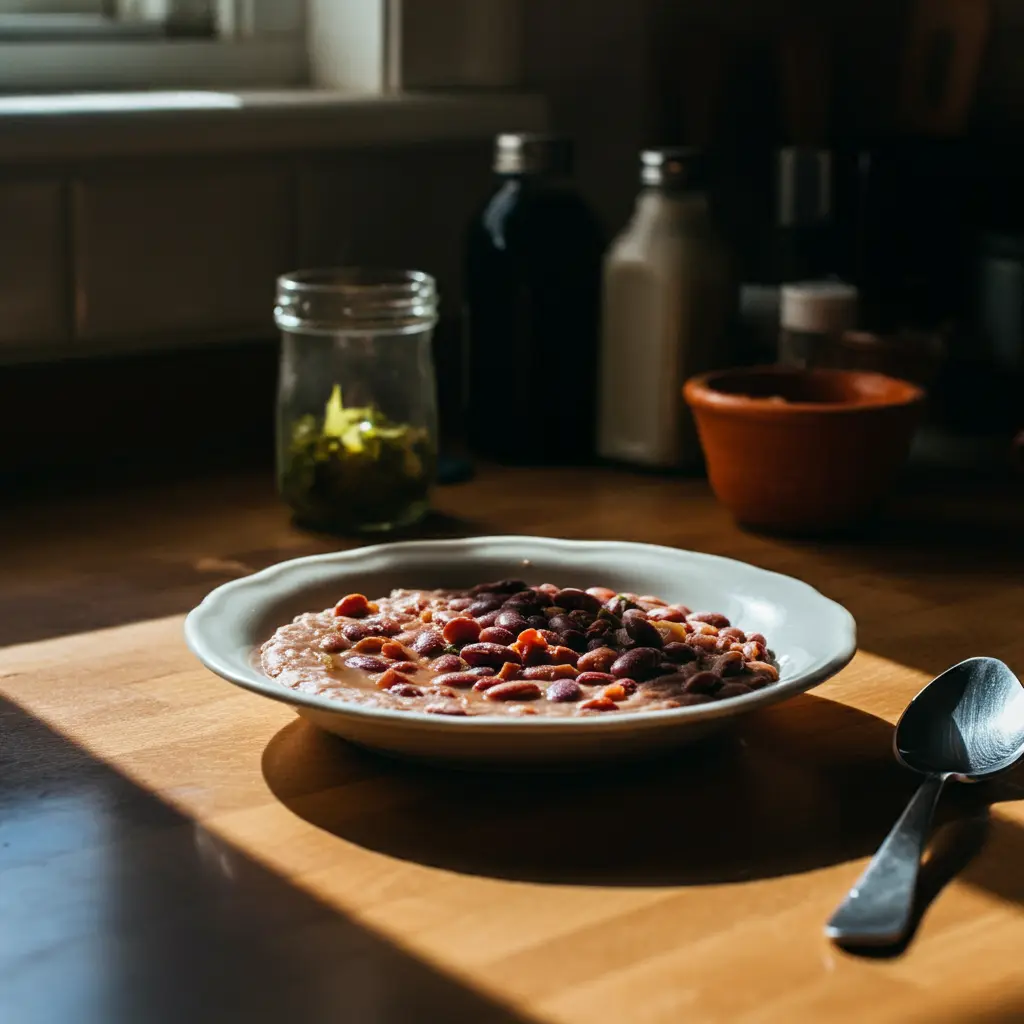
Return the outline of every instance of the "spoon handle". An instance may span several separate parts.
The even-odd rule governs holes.
[[[929,834],[936,805],[948,776],[936,774],[925,779],[859,879],[826,925],[825,934],[835,941],[851,945],[860,944],[883,945],[895,943],[904,936],[910,924],[921,857]]]

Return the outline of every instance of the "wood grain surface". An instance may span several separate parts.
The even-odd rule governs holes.
[[[665,760],[582,775],[495,776],[438,772],[363,754],[297,720],[289,709],[232,687],[199,667],[181,642],[182,615],[214,584],[284,558],[340,545],[293,529],[263,478],[232,478],[12,507],[0,514],[0,1015],[9,1024],[189,1021],[528,1022],[870,1021],[1024,1021],[1019,949],[1024,942],[1024,774],[950,792],[924,871],[920,927],[907,947],[864,956],[836,949],[822,937],[822,926],[894,819],[915,783],[890,757],[891,725],[916,689],[948,664],[974,654],[999,655],[1024,674],[1024,558],[1019,495],[983,502],[942,489],[909,495],[872,534],[828,543],[757,537],[737,530],[698,482],[610,472],[497,470],[439,492],[432,534],[499,532],[643,540],[727,554],[803,578],[849,607],[859,622],[861,651],[848,669],[812,693],[747,718],[732,734]]]

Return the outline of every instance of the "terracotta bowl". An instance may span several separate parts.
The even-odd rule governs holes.
[[[870,514],[885,495],[904,462],[923,409],[924,391],[913,384],[871,372],[836,370],[791,370],[775,366],[721,371],[688,380],[683,393],[694,413],[714,492],[742,524],[769,530],[801,533],[822,532],[847,527]]]

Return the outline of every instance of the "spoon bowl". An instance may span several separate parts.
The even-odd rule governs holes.
[[[938,800],[947,781],[980,782],[1014,765],[1024,754],[1024,688],[1011,670],[996,658],[978,657],[956,664],[928,684],[909,704],[897,724],[894,737],[894,754],[903,765],[925,776],[920,787],[854,887],[826,925],[826,935],[843,945],[891,945],[905,938],[911,926],[919,866]]]
[[[1006,664],[994,658],[979,657],[966,660],[950,668],[927,685],[907,706],[896,727],[894,748],[897,759],[907,767],[924,775],[943,774],[958,781],[969,782],[985,779],[1012,766],[1024,753],[1024,688]]]

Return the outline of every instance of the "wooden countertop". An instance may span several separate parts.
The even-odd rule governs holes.
[[[749,718],[728,738],[665,762],[578,777],[496,777],[434,772],[365,755],[297,720],[291,710],[230,686],[199,667],[181,642],[182,616],[207,590],[226,579],[287,557],[339,545],[292,529],[263,478],[226,479],[8,508],[0,518],[0,965],[0,1016],[11,1024],[192,1021],[529,1022],[830,1021],[1007,1021],[1024,1019],[1018,950],[1024,943],[1024,775],[949,793],[922,887],[930,904],[909,947],[866,958],[838,950],[823,939],[821,926],[894,820],[915,781],[891,760],[891,723],[926,679],[966,655],[995,654],[1024,674],[1024,552],[1020,496],[984,503],[941,490],[910,495],[872,536],[840,544],[763,538],[739,532],[698,482],[617,473],[508,470],[440,491],[434,532],[508,532],[650,541],[722,553],[801,577],[847,605],[859,621],[861,651],[848,669],[812,693]]]

